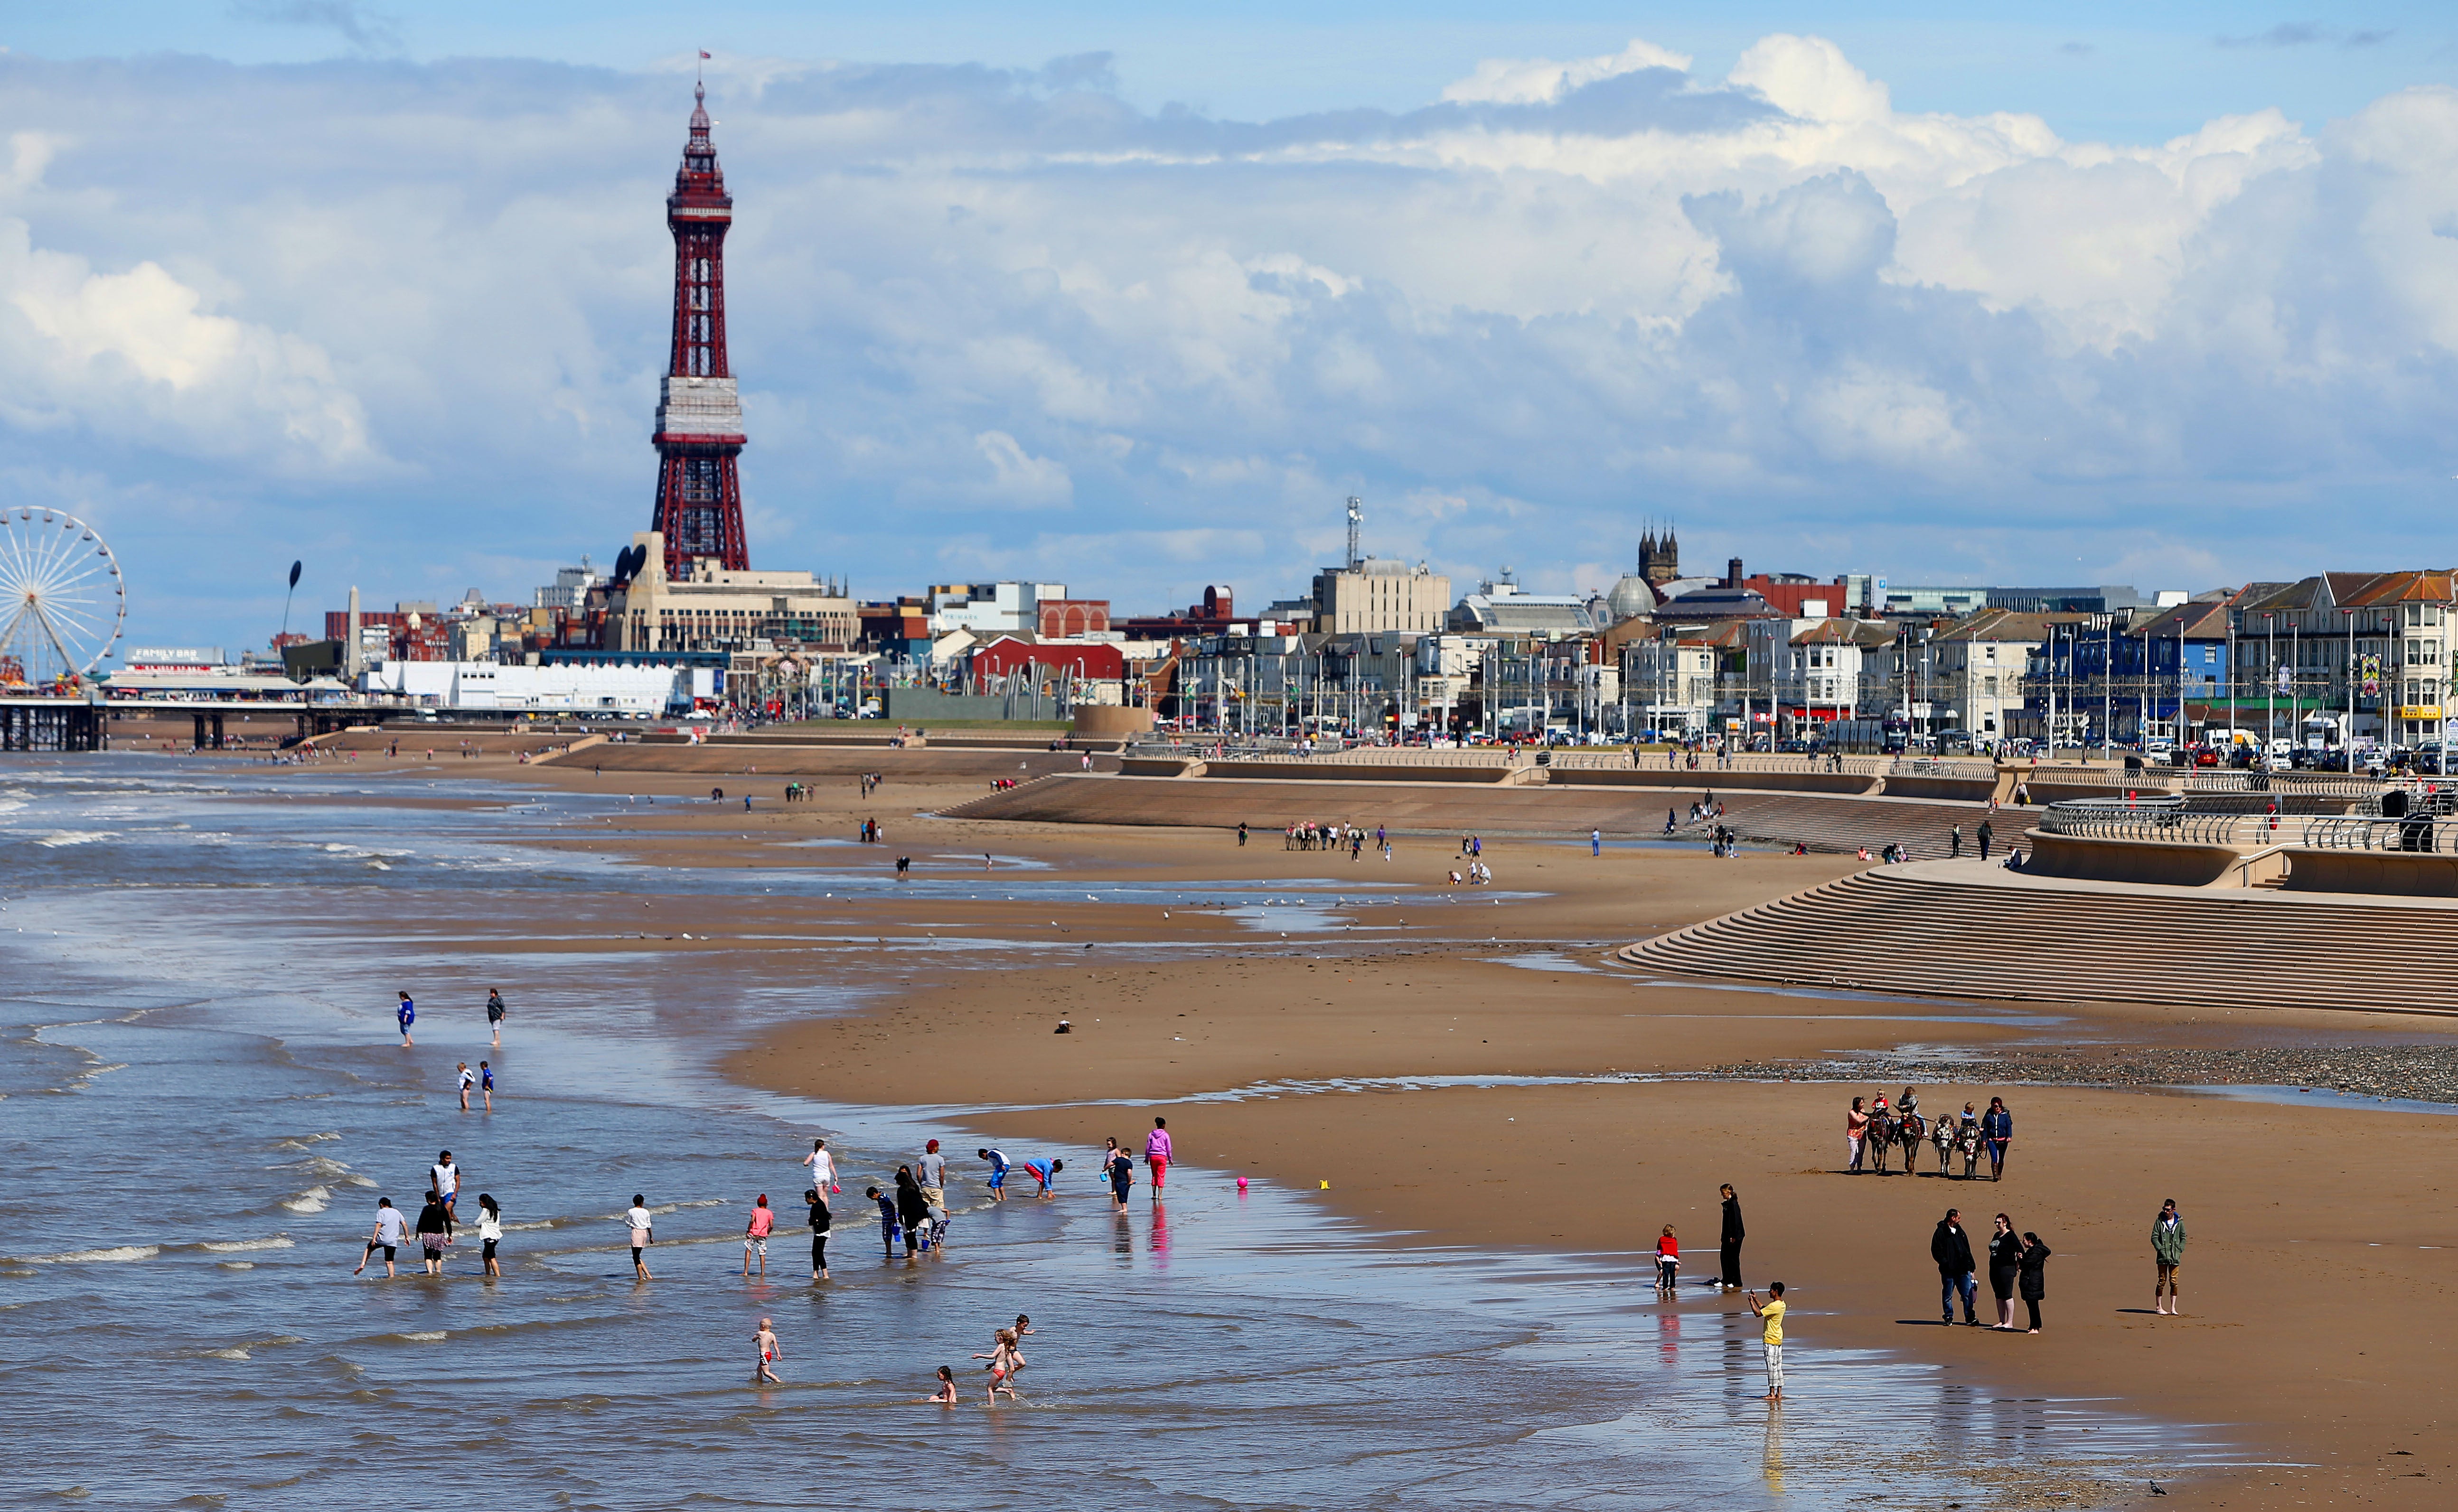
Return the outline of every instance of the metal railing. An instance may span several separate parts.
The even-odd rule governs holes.
[[[2458,854],[2458,826],[2430,815],[2420,814],[2402,818],[2343,817],[2316,819],[2306,823],[2302,843],[2314,849],[2446,854]]]

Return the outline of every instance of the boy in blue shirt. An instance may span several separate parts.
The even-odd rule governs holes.
[[[977,1150],[978,1157],[988,1161],[991,1168],[989,1178],[989,1185],[994,1201],[1004,1201],[1004,1182],[1010,1168],[1010,1163],[1003,1151],[991,1149]]]
[[[901,1228],[898,1211],[893,1198],[883,1194],[879,1187],[871,1186],[865,1190],[865,1195],[875,1201],[881,1212],[883,1243],[887,1257],[894,1258],[896,1245],[901,1236]]]

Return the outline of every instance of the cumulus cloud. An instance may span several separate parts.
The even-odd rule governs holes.
[[[1460,103],[1551,104],[1574,91],[1600,80],[1653,68],[1686,73],[1694,59],[1639,39],[1633,39],[1620,52],[1564,62],[1543,59],[1493,59],[1481,61],[1470,75],[1445,88],[1442,98]]]
[[[1755,42],[1721,79],[1644,42],[1594,59],[1491,61],[1423,107],[1239,122],[1127,104],[1098,55],[1027,71],[719,59],[710,100],[738,216],[727,260],[735,367],[744,385],[755,561],[844,572],[866,594],[908,590],[937,576],[1032,573],[1136,608],[1184,602],[1212,580],[1259,601],[1294,590],[1339,540],[1341,499],[1368,499],[1368,548],[1475,579],[1509,562],[1534,583],[1625,560],[1643,518],[1676,520],[1695,551],[1809,570],[2091,579],[2122,563],[2210,563],[2230,576],[2301,572],[2337,560],[2328,521],[2356,500],[2387,535],[2438,525],[2458,414],[2458,90],[2411,89],[2330,123],[2254,110],[2154,145],[2065,140],[2034,114],[1910,113],[1831,41],[1781,34]],[[514,61],[241,69],[174,58],[73,66],[1,56],[0,476],[77,480],[130,558],[133,592],[179,600],[271,538],[313,540],[310,569],[407,597],[458,591],[501,564],[610,553],[645,521],[673,254],[661,219],[689,95],[670,72],[635,76]]]

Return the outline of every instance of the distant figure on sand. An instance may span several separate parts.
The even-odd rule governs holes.
[[[2001,1212],[1995,1216],[1993,1229],[1989,1243],[1989,1265],[1991,1293],[1996,1305],[1997,1316],[1993,1327],[2000,1332],[2012,1328],[2013,1299],[2020,1269],[2022,1242],[2008,1214]]]
[[[1778,1403],[1781,1399],[1783,1377],[1782,1346],[1782,1320],[1786,1308],[1783,1298],[1785,1292],[1784,1282],[1777,1281],[1770,1285],[1768,1301],[1761,1303],[1754,1291],[1747,1294],[1747,1299],[1754,1314],[1763,1320],[1763,1348],[1770,1388],[1763,1399]]]
[[[1847,1114],[1847,1152],[1850,1171],[1856,1173],[1863,1170],[1864,1149],[1869,1118],[1864,1108],[1864,1098],[1854,1097]]]
[[[404,1048],[414,1044],[411,1034],[411,1028],[415,1019],[415,1009],[413,1001],[408,993],[405,991],[398,993],[399,1000],[396,1014]]]
[[[2188,1238],[2175,1198],[2165,1199],[2152,1230],[2152,1243],[2157,1267],[2155,1284],[2155,1312],[2163,1315],[2180,1315],[2181,1309],[2177,1287],[2177,1274]]]
[[[2002,1170],[2012,1131],[2010,1113],[2005,1107],[2001,1098],[1991,1097],[1988,1112],[1981,1118],[1980,1132],[1990,1162],[1992,1182],[2002,1179]]]
[[[2028,1333],[2035,1335],[2041,1332],[2040,1303],[2045,1296],[2045,1264],[2052,1253],[2032,1231],[2025,1231],[2019,1263],[2019,1293],[2026,1304],[2029,1317]]]
[[[1734,1188],[1728,1183],[1719,1188],[1721,1202],[1720,1262],[1720,1284],[1725,1290],[1741,1289],[1740,1252],[1745,1233],[1740,1208]]]
[[[1951,1326],[1953,1302],[1958,1293],[1961,1297],[1967,1324],[1977,1327],[1975,1261],[1968,1234],[1959,1222],[1959,1210],[1949,1209],[1933,1232],[1931,1252],[1942,1280],[1942,1323]]]

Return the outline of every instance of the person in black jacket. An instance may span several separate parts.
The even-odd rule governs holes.
[[[2002,1212],[1995,1216],[1993,1232],[1989,1242],[1989,1280],[1997,1310],[1996,1330],[2010,1330],[2013,1327],[2012,1311],[2023,1244],[2012,1226],[2010,1216]]]
[[[916,1255],[921,1233],[921,1224],[927,1219],[929,1205],[909,1167],[900,1166],[896,1174],[895,1203],[908,1258]]]
[[[1953,1300],[1960,1294],[1967,1324],[1977,1327],[1975,1261],[1968,1237],[1959,1221],[1959,1210],[1949,1209],[1933,1232],[1930,1252],[1942,1277],[1942,1321],[1950,1326],[1953,1321]]]
[[[2040,1303],[2045,1294],[2045,1264],[2052,1252],[2031,1232],[2026,1231],[2023,1235],[2024,1243],[2019,1261],[2019,1289],[2029,1313],[2029,1333],[2036,1335],[2041,1331]]]
[[[1727,1290],[1737,1290],[1742,1287],[1739,1266],[1739,1254],[1745,1232],[1741,1212],[1734,1188],[1729,1183],[1720,1187],[1721,1204],[1721,1232],[1720,1236],[1721,1286]]]

